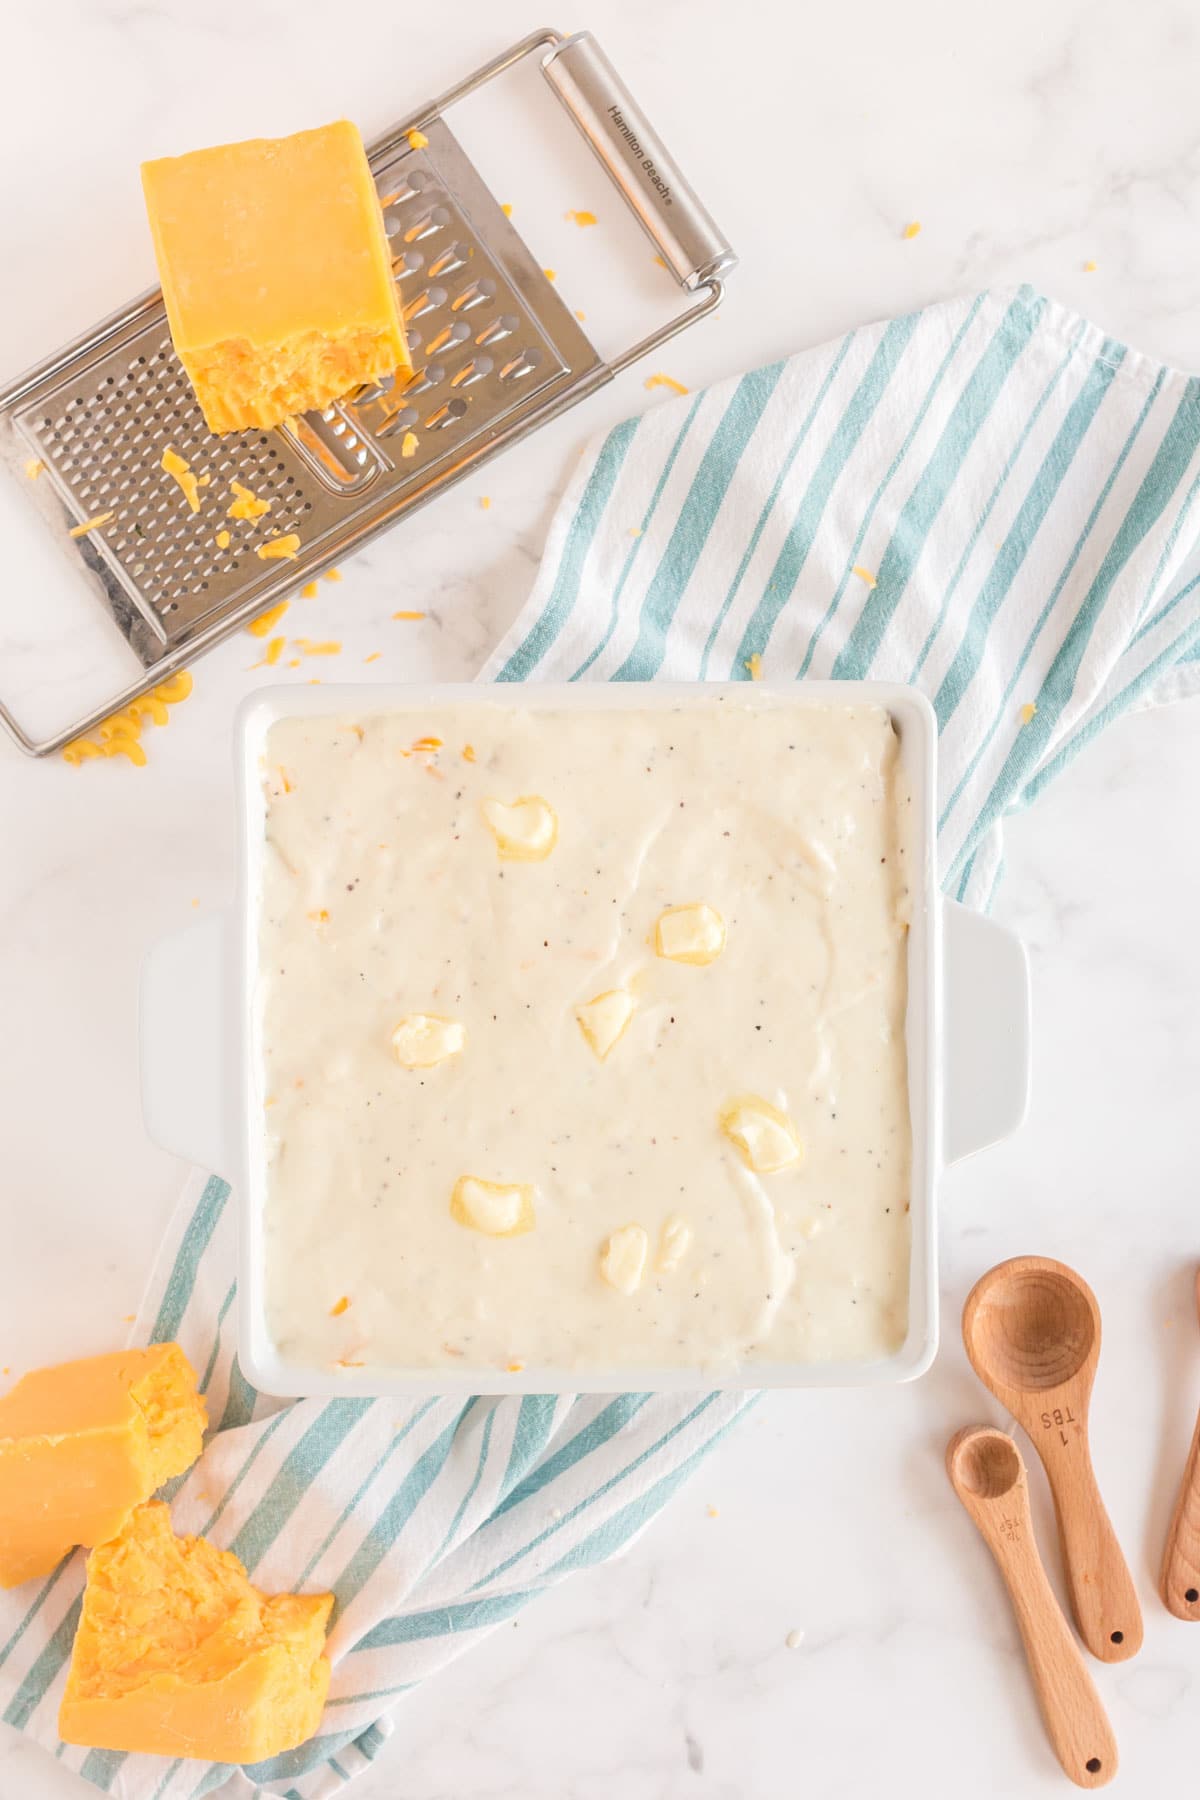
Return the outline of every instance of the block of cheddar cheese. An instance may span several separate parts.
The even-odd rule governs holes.
[[[118,1537],[90,1554],[82,1612],[59,1715],[59,1736],[74,1745],[238,1764],[258,1762],[298,1746],[317,1731],[329,1684],[331,1666],[323,1653],[333,1594],[265,1596],[251,1584],[239,1559],[198,1537],[175,1537],[166,1504],[154,1501],[138,1509]]]
[[[205,1400],[196,1392],[196,1373],[177,1344],[162,1344],[143,1349],[120,1351],[37,1370],[23,1376],[0,1401],[0,1586],[10,1587],[49,1572],[73,1546],[98,1544],[119,1531],[133,1509],[199,1457],[206,1420]]]
[[[292,414],[324,406],[364,382],[410,366],[379,200],[359,133],[352,123],[343,121],[278,139],[256,139],[148,162],[142,166],[143,185],[172,339],[212,432],[275,426]]]

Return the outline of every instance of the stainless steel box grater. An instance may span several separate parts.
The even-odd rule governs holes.
[[[388,132],[370,150],[414,359],[411,379],[382,382],[273,431],[211,436],[173,349],[160,293],[146,295],[0,392],[0,460],[25,489],[141,665],[137,679],[63,730],[40,740],[23,727],[0,694],[0,720],[22,749],[37,757],[62,748],[505,446],[569,407],[720,303],[723,277],[737,260],[590,33],[563,36],[547,28],[528,37]],[[454,103],[534,53],[550,86],[607,169],[679,285],[697,297],[681,313],[611,362],[604,362],[510,223],[442,116]],[[295,561],[262,561],[253,552],[254,526],[225,518],[229,482],[237,479],[271,502],[271,526],[300,534],[302,548]],[[211,473],[210,502],[192,515],[160,460],[168,447]],[[112,512],[104,527],[74,539],[70,529],[95,515]],[[21,470],[32,459],[45,465],[40,480],[27,482]],[[412,456],[400,454],[408,432],[418,439]],[[227,550],[215,544],[222,526],[232,534]]]

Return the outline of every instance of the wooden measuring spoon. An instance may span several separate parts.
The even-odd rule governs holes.
[[[947,1470],[956,1494],[980,1531],[999,1568],[1012,1602],[1046,1729],[1062,1769],[1078,1787],[1100,1788],[1113,1778],[1119,1761],[1112,1729],[1079,1650],[1047,1580],[1033,1533],[1025,1468],[1014,1440],[1005,1433],[990,1427],[973,1427],[957,1432],[947,1448]]]
[[[1135,1588],[1097,1487],[1088,1440],[1088,1407],[1101,1341],[1100,1314],[1093,1292],[1077,1273],[1054,1259],[1026,1255],[1000,1264],[975,1283],[962,1314],[964,1343],[975,1373],[1025,1429],[1044,1465],[1053,1496],[1072,1610],[1085,1645],[1099,1659],[1113,1663],[1133,1656],[1142,1645],[1143,1625]]]
[[[1200,1418],[1198,1418],[1179,1494],[1167,1539],[1160,1580],[1160,1591],[1165,1605],[1174,1616],[1188,1621],[1200,1619]],[[1200,1270],[1196,1278],[1197,1307],[1200,1312]]]

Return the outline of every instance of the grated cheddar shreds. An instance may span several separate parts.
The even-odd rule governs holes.
[[[557,272],[551,268],[547,267],[543,269],[543,273],[547,280],[554,282],[557,277]]]
[[[491,505],[491,500],[489,496],[484,495],[479,497],[479,505],[482,510],[489,510]]]
[[[340,1316],[347,1311],[351,1303],[348,1296],[342,1295],[330,1309],[331,1316]]]
[[[39,458],[31,458],[24,464],[24,473],[29,480],[37,480],[45,469],[45,463]]]
[[[871,590],[877,586],[877,577],[870,571],[860,565],[854,565],[851,572],[866,584]]]
[[[189,463],[172,448],[168,447],[163,453],[160,463],[160,468],[175,481],[186,499],[192,513],[198,513],[200,509],[199,490],[199,479],[191,470]]]
[[[231,533],[226,529],[223,528],[217,532],[215,540],[217,547],[223,550],[229,548],[231,541]]]
[[[752,681],[758,681],[762,679],[762,661],[760,653],[755,652],[746,660],[744,665],[750,676]]]
[[[422,620],[427,616],[425,612],[421,611],[407,610],[399,610],[391,615],[393,620],[414,621]]]
[[[269,641],[266,646],[263,658],[257,663],[251,665],[251,669],[274,666],[280,661],[287,640],[282,636],[277,636]]]
[[[267,637],[287,612],[290,603],[286,600],[280,602],[274,607],[260,615],[246,627],[249,634],[258,637]]]
[[[401,455],[403,459],[411,459],[415,454],[419,445],[419,440],[415,433],[410,430],[404,433],[401,443]]]
[[[231,482],[231,491],[235,496],[225,516],[239,520],[250,521],[260,518],[271,510],[271,502],[265,499],[261,499],[237,480]]]
[[[321,578],[330,583],[337,583],[344,580],[340,571],[336,566],[332,566],[324,571]]]
[[[306,638],[294,639],[295,647],[307,655],[331,655],[340,653],[342,646],[341,642],[335,640],[317,641]]]
[[[511,203],[502,203],[501,208],[502,214],[507,218],[512,218],[513,208]]]
[[[1021,707],[1021,719],[1024,724],[1029,724],[1037,714],[1038,710],[1036,703],[1032,702],[1028,702]]]
[[[691,391],[688,387],[675,379],[662,372],[656,372],[646,378],[644,384],[648,390],[664,387],[679,395],[687,395]]]
[[[271,541],[260,543],[256,548],[256,556],[262,560],[293,560],[297,556],[301,543],[299,535],[295,533],[289,533]]]
[[[110,510],[97,514],[71,528],[68,535],[72,538],[81,538],[109,522],[115,515],[115,508]]]
[[[595,214],[587,210],[570,210],[564,215],[567,222],[572,222],[582,228],[596,225],[598,221]]]
[[[426,135],[418,129],[414,128],[407,133],[407,140],[412,150],[418,150],[427,147],[429,141]]]
[[[305,599],[315,598],[319,591],[319,587],[316,581],[305,583],[301,590],[301,597]]]
[[[907,241],[914,239],[920,234],[922,227],[920,220],[914,220],[906,224],[902,233],[902,238]]]

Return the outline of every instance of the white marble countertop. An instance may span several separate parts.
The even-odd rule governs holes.
[[[744,1800],[784,1794],[1031,1797],[1061,1791],[994,1572],[942,1474],[944,1441],[959,1424],[999,1416],[964,1364],[956,1317],[974,1277],[1002,1256],[1033,1249],[1079,1264],[1099,1294],[1106,1334],[1093,1417],[1097,1470],[1145,1603],[1146,1647],[1131,1664],[1093,1670],[1120,1739],[1126,1793],[1163,1796],[1193,1784],[1200,1641],[1156,1602],[1155,1571],[1200,1388],[1200,1339],[1189,1293],[1200,1246],[1196,1206],[1200,841],[1192,825],[1200,766],[1200,708],[1188,705],[1122,722],[1012,828],[1000,914],[1021,929],[1032,951],[1036,1008],[1036,1094],[1026,1130],[946,1181],[942,1227],[945,1346],[931,1375],[907,1390],[777,1396],[760,1407],[622,1564],[572,1580],[408,1702],[365,1800]],[[765,0],[595,0],[582,18],[602,39],[744,257],[723,313],[673,346],[668,367],[691,386],[951,291],[1030,279],[1155,356],[1200,366],[1200,149],[1194,102],[1200,18],[1190,0],[1009,2],[1003,15],[937,0],[788,9]],[[233,849],[228,722],[258,648],[244,636],[197,665],[195,695],[151,741],[149,767],[32,765],[0,743],[0,1075],[5,1251],[0,1261],[0,1360],[16,1369],[117,1340],[183,1171],[143,1136],[136,1085],[135,999],[140,956],[160,935],[229,896]],[[356,0],[343,46],[326,3],[52,0],[6,19],[6,103],[0,119],[0,211],[6,240],[0,364],[14,372],[152,279],[135,172],[142,156],[348,113],[375,130],[535,23],[513,0],[460,0],[448,13]],[[345,642],[337,670],[421,679],[469,677],[526,594],[548,518],[579,442],[649,400],[637,371],[378,543],[309,605],[307,630]],[[89,1790],[11,1733],[0,1739],[0,1800],[77,1800]],[[509,196],[518,206],[544,179],[534,157]],[[423,622],[392,623],[397,607],[427,612]]]

